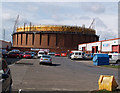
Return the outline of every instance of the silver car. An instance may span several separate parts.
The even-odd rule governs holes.
[[[47,55],[42,55],[40,58],[40,63],[39,64],[45,63],[52,64],[52,60],[51,56]]]

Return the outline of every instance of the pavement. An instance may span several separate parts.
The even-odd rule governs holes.
[[[116,80],[118,80],[118,71],[119,70],[102,67],[93,66],[91,60],[71,60],[66,57],[52,57],[53,64],[51,65],[39,65],[39,59],[23,59],[17,60],[14,62],[10,62],[13,63],[9,65],[10,68],[12,73],[13,83],[13,90],[32,91],[89,91],[98,90],[98,82],[100,75],[114,75]]]

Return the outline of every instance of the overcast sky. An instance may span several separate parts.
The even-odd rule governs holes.
[[[75,2],[28,2],[30,3],[26,2],[3,2],[2,5],[2,30],[5,29],[6,33],[6,39],[7,41],[11,41],[11,36],[17,15],[19,14],[20,17],[19,18],[17,26],[23,26],[24,23],[27,23],[28,26],[30,21],[34,25],[44,24],[49,25],[47,24],[54,25],[74,25],[81,26],[85,23],[85,27],[89,27],[93,19],[95,18],[95,22],[94,24],[97,36],[98,35],[100,35],[100,40],[109,39],[117,38],[118,36],[118,3],[116,2]],[[1,40],[2,38],[2,37],[0,38]]]

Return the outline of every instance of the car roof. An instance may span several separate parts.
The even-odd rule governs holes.
[[[44,56],[49,56],[50,58],[50,55],[41,55]]]

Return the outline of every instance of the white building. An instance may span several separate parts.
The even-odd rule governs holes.
[[[87,52],[88,53],[110,53],[115,52],[120,53],[120,38],[116,38],[114,39],[104,40],[96,42],[87,43],[81,44],[78,45],[78,50]]]

